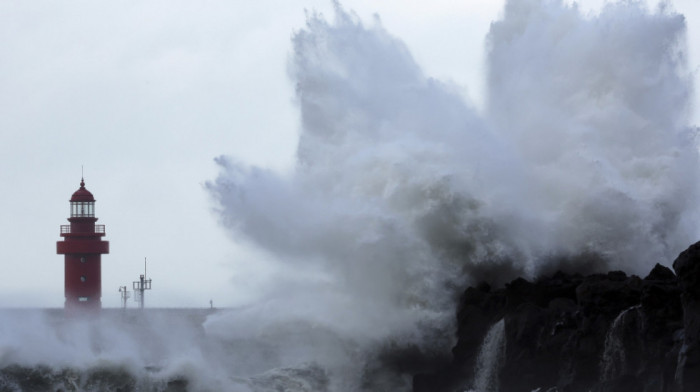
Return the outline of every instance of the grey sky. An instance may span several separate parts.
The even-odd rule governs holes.
[[[207,306],[210,298],[219,306],[236,305],[253,298],[277,266],[261,251],[231,241],[217,223],[212,202],[202,185],[216,176],[218,169],[212,158],[223,154],[283,172],[292,168],[298,125],[293,89],[285,71],[292,31],[304,27],[304,9],[316,9],[332,17],[330,1],[313,0],[276,2],[267,1],[151,1],[103,2],[7,1],[0,3],[0,160],[0,180],[5,186],[0,201],[4,207],[0,229],[2,240],[0,306],[63,306],[63,258],[54,252],[60,225],[66,223],[69,196],[79,187],[81,164],[85,167],[86,186],[97,197],[96,213],[106,228],[112,251],[103,257],[103,306],[119,306],[118,286],[131,284],[143,270],[143,257],[148,257],[153,286],[148,303],[154,306]],[[498,17],[503,3],[489,0],[447,1],[391,1],[347,0],[342,4],[368,22],[376,12],[389,32],[403,41],[428,75],[455,83],[469,99],[480,102],[484,37],[491,21]],[[675,9],[687,16],[692,69],[699,70],[698,53],[693,52],[700,42],[700,3],[687,0],[674,2]],[[596,9],[603,1],[581,1],[585,9]]]

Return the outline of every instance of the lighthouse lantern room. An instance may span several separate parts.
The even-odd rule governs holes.
[[[101,306],[101,255],[109,253],[109,242],[101,240],[105,233],[105,226],[95,224],[96,220],[94,206],[95,200],[91,192],[87,190],[83,179],[81,179],[80,188],[74,192],[70,200],[71,211],[68,225],[60,225],[60,236],[65,239],[57,242],[57,254],[64,254],[64,265],[65,309],[78,311],[83,310],[99,310]]]

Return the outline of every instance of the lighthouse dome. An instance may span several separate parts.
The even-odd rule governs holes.
[[[80,188],[72,194],[70,202],[94,202],[95,200],[91,192],[85,188],[85,184],[83,179],[81,179]]]

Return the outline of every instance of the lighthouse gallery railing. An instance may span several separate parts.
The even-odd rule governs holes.
[[[63,234],[70,234],[71,232],[71,226],[69,225],[61,225],[60,228],[60,233]],[[95,225],[94,233],[98,233],[103,234],[105,233],[105,225]]]

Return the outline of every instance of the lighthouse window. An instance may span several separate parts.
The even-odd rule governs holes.
[[[94,202],[71,202],[71,217],[94,217]]]
[[[78,297],[79,302],[86,302],[88,301],[88,297]]]
[[[87,280],[85,276],[81,276],[80,278],[81,282],[85,282]]]

